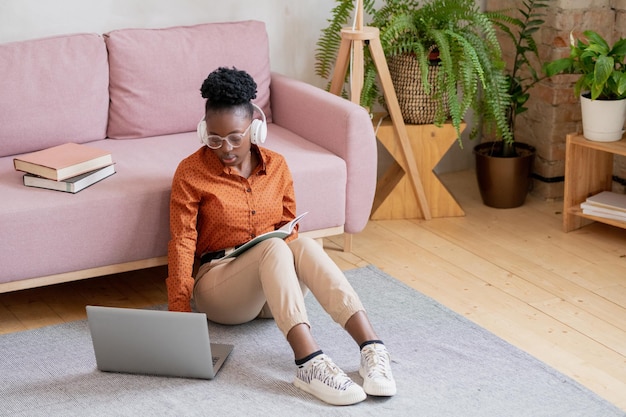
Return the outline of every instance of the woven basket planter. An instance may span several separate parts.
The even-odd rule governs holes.
[[[390,74],[398,100],[402,115],[405,123],[410,124],[433,124],[436,114],[437,102],[432,99],[436,88],[438,88],[436,80],[440,67],[435,65],[429,66],[428,80],[431,86],[431,95],[425,92],[422,84],[418,62],[414,56],[407,54],[402,54],[388,58],[388,65]],[[448,114],[447,98],[444,95],[445,110]]]

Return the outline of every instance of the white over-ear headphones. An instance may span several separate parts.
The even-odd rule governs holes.
[[[261,119],[255,119],[251,122],[250,129],[250,138],[252,144],[261,144],[265,142],[267,135],[267,123],[265,114],[260,107],[253,103],[251,104],[257,112],[261,115]],[[206,121],[204,116],[197,126],[197,132],[201,143],[208,146],[208,135]]]

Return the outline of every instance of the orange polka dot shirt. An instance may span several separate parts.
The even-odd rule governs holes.
[[[208,252],[213,252],[243,244],[256,236],[276,229],[295,218],[296,207],[292,176],[283,157],[278,153],[253,145],[251,150],[258,153],[260,163],[248,178],[241,177],[237,171],[225,166],[209,148],[203,147],[183,160],[178,166],[173,179],[170,203],[170,240],[168,246],[168,275],[166,282],[168,297],[168,309],[174,311],[191,311],[190,303],[194,281],[192,276],[195,259]],[[296,239],[297,229],[288,239]]]

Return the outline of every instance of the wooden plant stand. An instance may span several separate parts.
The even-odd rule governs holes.
[[[457,135],[456,131],[451,124],[445,124],[441,128],[429,123],[424,125],[405,125],[413,152],[411,156],[416,162],[422,182],[430,214],[433,218],[465,216],[464,212],[458,203],[441,182],[433,170],[451,146],[456,143]],[[371,219],[375,220],[419,218],[426,218],[419,202],[412,191],[410,182],[407,177],[407,169],[397,136],[390,120],[386,119],[380,125],[377,132],[378,139],[394,159],[392,164],[378,181]],[[375,126],[379,123],[375,118],[374,122]]]

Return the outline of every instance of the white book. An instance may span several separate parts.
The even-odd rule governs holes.
[[[23,178],[24,186],[41,188],[72,193],[76,193],[116,173],[114,164],[111,165],[60,181],[50,179],[30,174],[25,174]]]
[[[584,202],[580,204],[580,206],[583,212],[588,211],[599,213],[603,213],[612,215],[616,215],[626,217],[626,213],[619,210],[614,209],[601,206],[594,205],[586,202]]]
[[[583,214],[590,215],[598,217],[626,222],[626,213],[615,211],[612,212],[608,210],[591,209],[587,208],[582,209]]]
[[[592,196],[587,198],[585,202],[589,205],[626,213],[626,194],[619,194],[614,192],[608,191],[604,191]],[[581,206],[582,209],[582,203]]]

